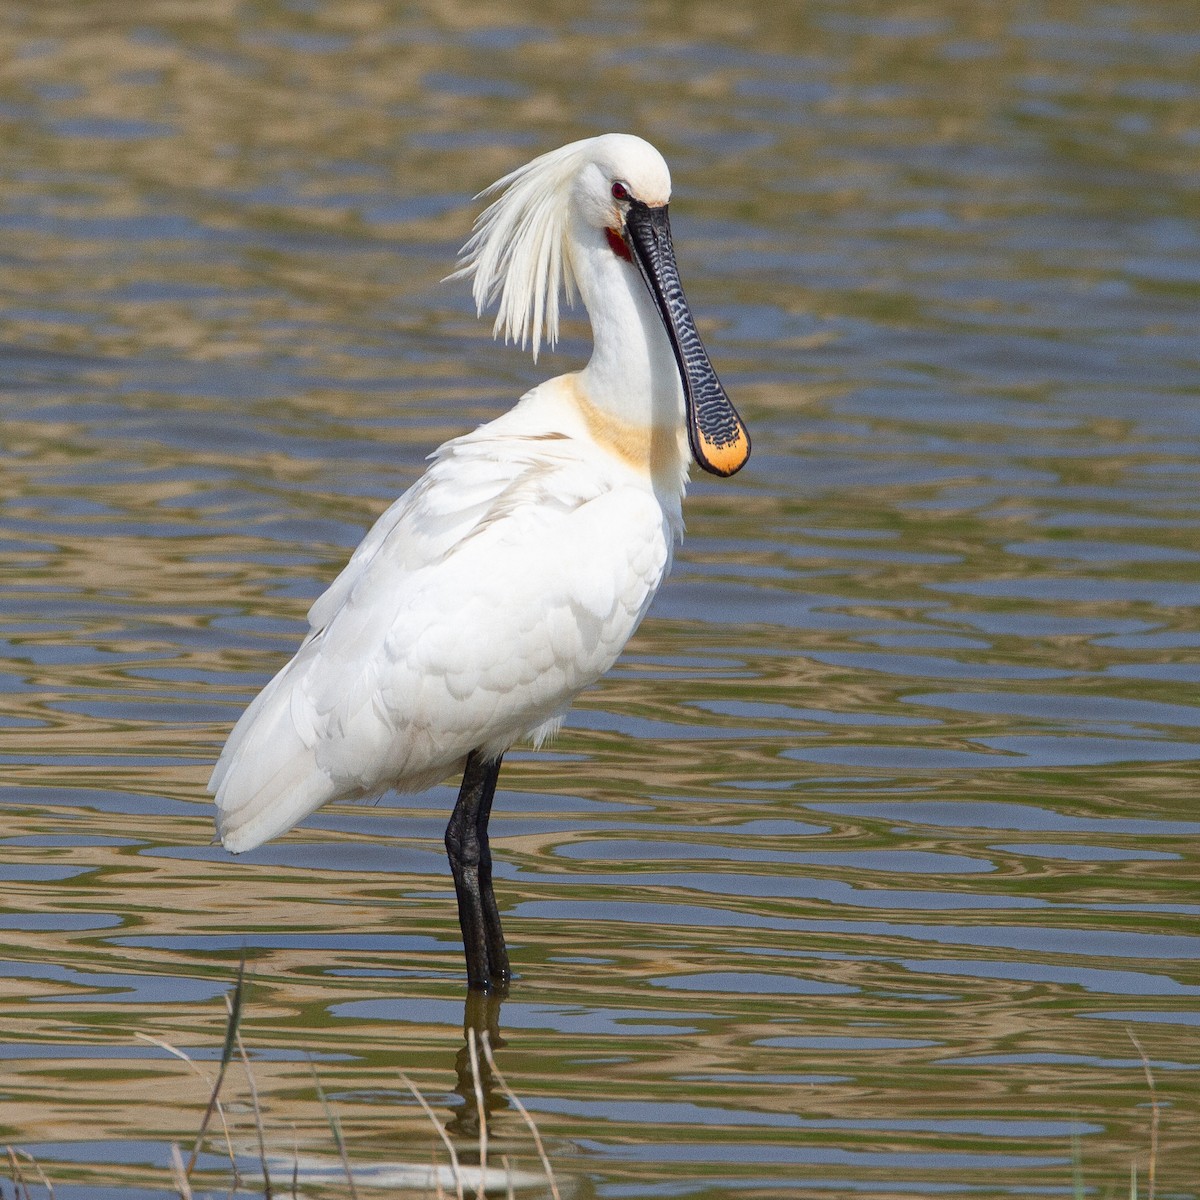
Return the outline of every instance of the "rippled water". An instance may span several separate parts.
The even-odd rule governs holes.
[[[612,127],[648,135],[673,162],[677,253],[714,360],[755,433],[755,458],[732,482],[695,481],[678,569],[618,669],[586,696],[551,749],[506,760],[494,821],[499,893],[520,979],[499,1013],[471,1014],[504,1039],[496,1061],[539,1125],[565,1195],[609,1197],[1032,1195],[1128,1195],[1131,1163],[1145,1192],[1156,1109],[1158,1195],[1197,1196],[1200,897],[1197,892],[1200,604],[1200,18],[1191,3],[922,5],[537,4],[151,3],[134,7],[9,4],[0,15],[0,371],[6,410],[0,476],[0,751],[3,781],[0,1139],[33,1154],[64,1199],[169,1194],[169,1144],[192,1145],[209,1085],[149,1036],[184,1050],[211,1074],[242,949],[253,977],[243,1025],[273,1155],[305,1161],[305,1194],[347,1195],[309,1059],[342,1126],[361,1192],[442,1151],[398,1074],[413,1078],[470,1157],[460,939],[440,839],[454,790],[323,811],[290,836],[236,861],[213,847],[203,783],[232,720],[299,639],[304,612],[379,511],[421,471],[423,455],[587,353],[583,323],[541,364],[492,344],[461,286],[441,285],[473,217],[472,193],[539,150]],[[497,1090],[491,1148],[536,1175],[531,1135]],[[248,1175],[257,1157],[243,1076],[227,1082],[231,1139]],[[198,1187],[227,1192],[221,1136],[202,1157]]]

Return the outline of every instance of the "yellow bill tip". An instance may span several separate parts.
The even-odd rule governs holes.
[[[718,443],[710,439],[699,430],[695,448],[698,452],[697,456],[700,466],[711,473],[723,477],[728,477],[734,474],[744,466],[750,456],[751,446],[749,435],[744,426],[739,424],[733,437]]]

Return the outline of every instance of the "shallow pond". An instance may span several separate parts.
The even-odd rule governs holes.
[[[0,481],[0,756],[2,761],[0,1139],[33,1156],[63,1199],[170,1195],[170,1145],[192,1147],[225,1031],[225,1001],[244,953],[250,978],[242,1024],[271,1156],[287,1187],[298,1156],[304,1195],[347,1195],[327,1113],[338,1119],[361,1195],[420,1191],[401,1170],[446,1161],[442,1142],[399,1076],[412,1079],[469,1160],[475,1140],[463,1018],[492,1030],[498,1066],[539,1127],[565,1197],[730,1197],[1128,1195],[1131,1165],[1164,1196],[1198,1195],[1200,636],[1200,17],[1192,4],[719,4],[150,3],[8,6],[0,17],[0,373],[5,405]],[[215,848],[203,782],[234,718],[300,639],[304,612],[380,510],[420,473],[425,453],[587,355],[581,320],[540,364],[491,342],[462,285],[442,285],[477,208],[471,195],[538,151],[612,127],[649,136],[672,162],[680,268],[715,362],[755,434],[752,464],[732,481],[695,480],[677,570],[616,670],[585,696],[550,749],[506,759],[493,823],[499,893],[519,979],[500,1011],[465,1014],[459,934],[441,839],[454,788],[323,811],[291,835],[238,860]],[[544,1191],[531,1134],[499,1087],[491,1092],[490,1160],[513,1163],[521,1195]],[[249,1181],[259,1157],[245,1076],[233,1067],[224,1091],[232,1146]],[[224,1196],[231,1177],[216,1124],[194,1186]]]

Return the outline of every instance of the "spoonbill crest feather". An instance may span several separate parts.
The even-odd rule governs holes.
[[[571,143],[542,155],[502,177],[476,197],[498,196],[475,220],[472,235],[463,248],[459,268],[448,279],[473,278],[472,292],[479,316],[492,302],[499,301],[492,335],[531,348],[535,362],[543,340],[553,349],[559,336],[559,294],[564,294],[568,308],[576,303],[578,292],[571,256],[571,223],[589,203],[612,202],[607,189],[615,172],[648,202],[663,206],[669,201],[671,186],[668,165],[654,146],[633,134],[608,134]]]

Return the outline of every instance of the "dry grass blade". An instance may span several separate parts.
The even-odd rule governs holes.
[[[11,1169],[13,1194],[20,1200],[20,1194],[25,1193],[25,1200],[29,1200],[29,1188],[25,1186],[25,1178],[20,1172],[20,1165],[17,1161],[17,1152],[10,1146],[8,1150],[8,1165]]]
[[[183,1161],[181,1152],[177,1143],[171,1143],[171,1159],[172,1173],[176,1189],[183,1200],[192,1200],[192,1194],[188,1177]]]
[[[55,1200],[55,1194],[53,1186],[38,1162],[32,1154],[18,1148],[15,1153],[28,1162],[33,1168],[46,1191],[49,1200]]]
[[[293,1156],[292,1188],[291,1190],[292,1200],[298,1200],[299,1153],[298,1135],[295,1126],[293,1126],[293,1145],[294,1149]]]
[[[1082,1170],[1082,1153],[1079,1129],[1077,1123],[1077,1118],[1073,1118],[1070,1137],[1071,1143],[1072,1187],[1072,1194],[1073,1200],[1084,1200],[1085,1192]]]
[[[309,1063],[313,1076],[315,1088],[340,1155],[352,1200],[358,1200],[358,1195],[345,1143],[340,1125],[329,1104],[319,1080],[315,1066],[310,1059]]]
[[[554,1200],[561,1200],[551,1165],[539,1132],[531,1116],[516,1094],[508,1085],[495,1062],[488,1036],[485,1031],[482,1038],[483,1049],[490,1069],[501,1091],[517,1110],[529,1129],[533,1139]]]
[[[245,957],[240,962],[231,1003],[229,1007],[230,1014],[221,1059],[212,1093],[185,1170],[185,1177],[190,1178],[199,1154],[207,1128],[216,1105],[227,1068],[233,1054],[244,995]]]
[[[210,1083],[210,1078],[206,1072],[194,1062],[185,1051],[179,1049],[166,1040],[138,1031],[133,1034],[136,1039],[156,1046],[164,1050],[171,1055],[184,1062],[196,1073]]]
[[[246,1076],[251,1096],[262,1171],[263,1175],[265,1200],[272,1200],[273,1193],[266,1156],[264,1129],[256,1084],[245,1047],[239,1031],[235,1030],[235,1039],[239,1054]],[[230,1015],[232,1020],[232,1006],[227,996],[227,1003],[230,1008]]]
[[[475,1028],[468,1028],[468,1050],[472,1072],[473,1088],[476,1101],[479,1131],[478,1137],[480,1160],[480,1169],[477,1191],[477,1200],[486,1200],[485,1181],[487,1170],[488,1136],[486,1105],[479,1066],[479,1057]]]
[[[19,1200],[23,1192],[25,1200],[30,1200],[29,1190],[24,1181],[16,1153],[10,1145],[7,1149],[11,1170],[11,1175],[14,1186],[14,1193]]]
[[[457,1200],[464,1200],[462,1177],[458,1157],[452,1142],[431,1108],[413,1082],[401,1072],[400,1079],[414,1096],[446,1147],[454,1175]],[[440,1192],[440,1180],[438,1186]]]
[[[1150,1062],[1140,1042],[1132,1029],[1127,1028],[1126,1032],[1139,1054],[1151,1099],[1151,1132],[1150,1155],[1147,1174],[1147,1200],[1154,1200],[1159,1133],[1160,1112],[1155,1083],[1152,1073]]]
[[[191,1070],[207,1083],[211,1085],[211,1076],[184,1052],[163,1039],[140,1032],[134,1032],[136,1038],[160,1048],[187,1064]],[[222,1105],[218,1097],[215,1103],[215,1109],[220,1120],[230,1162],[234,1177],[234,1191],[240,1186],[241,1180],[228,1124]]]

